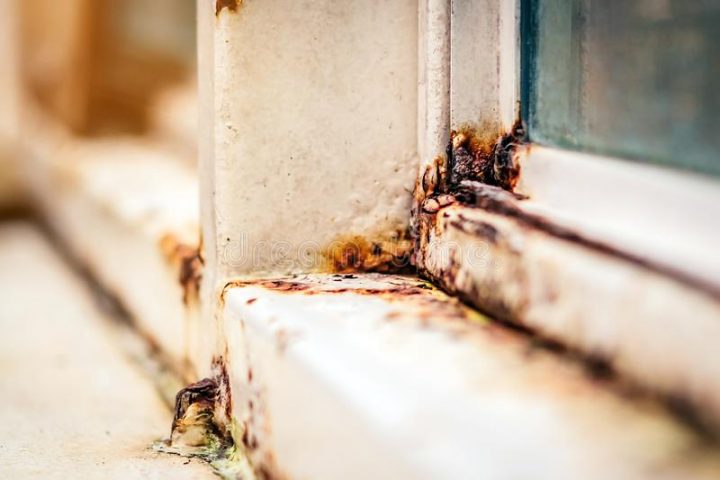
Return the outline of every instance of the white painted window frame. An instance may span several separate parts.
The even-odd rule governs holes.
[[[533,144],[527,144],[518,151],[517,158],[521,168],[520,180],[516,192],[530,197],[519,203],[522,209],[597,242],[654,266],[675,278],[720,296],[720,256],[715,253],[720,241],[720,183],[716,179],[685,171],[628,160]],[[448,32],[451,49],[445,71],[427,80],[429,88],[445,87],[443,74],[449,77],[448,94],[435,104],[435,116],[445,115],[450,130],[469,124],[478,126],[493,135],[510,131],[519,114],[520,82],[520,2],[516,0],[483,0],[472,2],[450,0],[446,2],[429,2],[443,5],[451,10]],[[444,43],[436,35],[427,51],[442,50]],[[446,143],[438,142],[433,145],[434,154],[441,154]],[[430,69],[438,59],[428,58],[425,63]],[[436,32],[438,27],[429,24],[426,31]],[[429,127],[425,138],[436,138]],[[426,155],[422,158],[428,163],[430,156]]]

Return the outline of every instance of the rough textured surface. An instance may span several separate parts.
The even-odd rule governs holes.
[[[417,130],[418,94],[418,4],[413,0],[342,2],[307,0],[236,1],[202,2],[200,12],[200,83],[201,121],[212,129],[200,133],[210,143],[201,149],[201,194],[209,215],[204,215],[206,247],[217,251],[207,256],[212,269],[216,258],[219,275],[327,271],[326,260],[336,242],[344,243],[348,237],[360,237],[369,243],[402,243],[409,220],[411,193],[418,165]],[[203,64],[202,55],[207,55],[215,64]]]
[[[606,376],[589,375],[583,365],[548,348],[531,337],[491,322],[424,282],[408,277],[369,274],[365,275],[315,275],[230,283],[224,294],[228,368],[233,389],[234,415],[244,443],[259,471],[269,473],[271,478],[356,479],[421,479],[534,478],[565,479],[718,478],[720,459],[717,449],[652,400],[626,390]]]
[[[680,400],[694,407],[695,414],[716,430],[720,431],[720,366],[717,360],[717,339],[720,335],[720,303],[713,297],[640,264],[628,261],[566,230],[545,228],[535,219],[526,219],[512,209],[512,201],[501,200],[510,194],[481,188],[477,197],[479,209],[455,205],[440,210],[433,216],[425,215],[417,259],[422,272],[448,291],[461,296],[477,307],[498,318],[519,324],[595,359],[602,359],[624,376],[675,401]]]
[[[61,479],[70,478],[165,479],[215,478],[206,465],[179,457],[158,454],[149,449],[153,441],[168,434],[172,415],[160,399],[150,381],[125,358],[104,323],[110,320],[100,314],[83,284],[50,247],[37,230],[25,223],[0,224],[0,397],[0,477],[11,479]]]

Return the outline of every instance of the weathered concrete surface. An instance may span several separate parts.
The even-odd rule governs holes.
[[[233,413],[244,444],[258,470],[272,473],[271,478],[310,479],[540,479],[708,479],[720,476],[720,457],[717,447],[677,420],[661,404],[623,387],[610,376],[589,376],[580,363],[544,347],[532,337],[490,322],[452,298],[416,279],[392,275],[360,274],[356,275],[307,275],[266,280],[240,280],[229,284],[224,293],[224,352],[233,391]]]
[[[96,308],[91,297],[79,278],[67,267],[37,230],[25,223],[0,224],[0,406],[0,478],[25,479],[107,478],[130,479],[170,478],[174,479],[213,478],[209,467],[194,460],[187,464],[184,458],[159,454],[149,449],[152,442],[168,433],[172,415],[160,399],[151,383],[123,354],[103,322],[109,321]]]

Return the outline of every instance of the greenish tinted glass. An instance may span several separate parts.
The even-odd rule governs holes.
[[[527,120],[531,140],[538,143],[601,153],[687,168],[720,176],[720,0],[522,0],[523,61],[523,116]]]

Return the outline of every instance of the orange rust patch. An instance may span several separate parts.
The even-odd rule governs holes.
[[[327,269],[332,272],[346,273],[357,272],[397,272],[406,269],[410,264],[410,256],[412,252],[412,243],[407,237],[407,233],[396,233],[391,239],[372,241],[358,235],[353,235],[340,238],[332,242],[324,252],[324,256],[327,261]]]
[[[171,234],[164,235],[160,242],[160,247],[166,258],[174,268],[177,268],[178,274],[178,280],[183,290],[183,303],[187,306],[192,302],[196,302],[199,297],[199,292],[204,262],[201,251],[201,247],[194,247],[181,243]]]
[[[219,15],[223,9],[227,9],[233,12],[237,12],[239,6],[242,2],[242,0],[216,0],[215,16],[219,16]]]
[[[493,151],[496,140],[502,134],[498,133],[493,134],[487,138],[483,138],[478,129],[469,125],[463,125],[463,126],[451,132],[450,141],[453,149],[465,146],[471,154],[478,156],[489,156]]]

